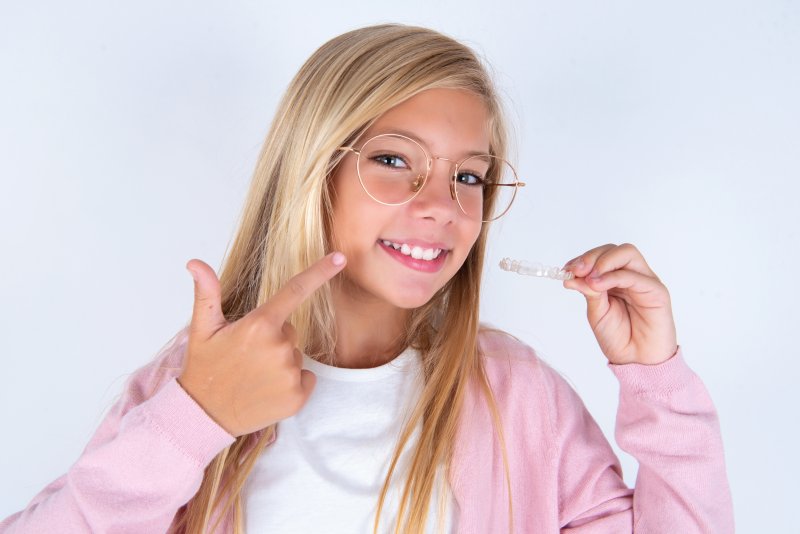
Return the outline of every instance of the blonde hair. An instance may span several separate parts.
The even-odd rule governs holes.
[[[291,82],[281,102],[258,159],[239,228],[220,275],[223,312],[229,321],[237,320],[268,299],[293,276],[330,251],[331,201],[329,178],[344,154],[336,149],[358,138],[381,114],[418,93],[435,87],[467,90],[482,98],[491,118],[491,153],[506,158],[507,134],[501,106],[488,73],[470,48],[430,29],[391,24],[368,27],[348,32],[325,43],[308,59]],[[402,493],[395,532],[414,533],[423,531],[439,466],[448,469],[453,452],[459,412],[469,380],[477,378],[488,403],[501,441],[508,493],[511,489],[502,427],[478,351],[479,293],[488,227],[485,223],[477,240],[459,272],[425,305],[412,311],[403,346],[414,346],[422,355],[425,386],[399,440],[380,495],[374,527],[376,533],[381,512],[399,457],[417,427],[422,426]],[[208,531],[212,519],[233,513],[234,533],[243,532],[242,488],[256,460],[275,433],[275,426],[242,437],[216,457],[207,468],[199,491],[178,513],[173,524],[174,532],[200,533]],[[334,353],[336,341],[330,288],[324,286],[295,311],[290,320],[297,330],[300,349],[318,360]]]

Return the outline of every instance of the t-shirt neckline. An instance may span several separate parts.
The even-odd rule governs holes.
[[[400,373],[406,372],[416,360],[418,356],[418,351],[412,347],[408,347],[388,363],[372,368],[345,368],[328,365],[313,359],[303,353],[303,368],[311,371],[318,376],[339,381],[358,382],[379,380]]]

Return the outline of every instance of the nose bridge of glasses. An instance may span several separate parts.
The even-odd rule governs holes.
[[[441,156],[431,156],[431,166],[434,160],[439,160],[443,161],[447,163],[448,173],[451,175],[455,173],[455,169],[458,165],[459,162],[447,157]]]
[[[445,175],[447,179],[450,196],[452,200],[456,200],[456,196],[453,177],[458,164],[458,162],[443,156],[431,156],[428,160],[427,178],[426,183],[431,180],[431,175],[435,174],[435,168],[434,164],[436,160],[440,160],[446,163],[447,171]]]

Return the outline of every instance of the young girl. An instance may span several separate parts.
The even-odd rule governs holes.
[[[586,296],[589,322],[621,388],[616,440],[640,462],[635,490],[626,488],[613,450],[573,390],[525,344],[479,324],[479,291],[489,223],[507,212],[522,185],[506,158],[506,126],[492,82],[471,50],[449,38],[422,28],[383,24],[343,34],[319,48],[296,75],[281,103],[260,155],[237,236],[218,281],[213,268],[196,259],[186,265],[196,281],[192,320],[151,363],[136,373],[74,466],[35,497],[26,509],[0,522],[0,532],[455,532],[465,533],[538,532],[733,532],[732,511],[715,408],[699,378],[688,368],[677,345],[669,293],[633,245],[604,245],[583,253],[564,267],[575,275],[563,285]]]

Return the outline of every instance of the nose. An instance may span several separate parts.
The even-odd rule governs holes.
[[[426,180],[421,190],[411,202],[411,207],[415,215],[440,222],[449,222],[457,217],[459,209],[455,198],[452,181],[453,172],[456,164],[447,160],[434,159]]]

